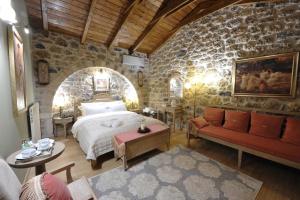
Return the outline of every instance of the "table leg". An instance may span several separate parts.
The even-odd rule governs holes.
[[[175,132],[176,122],[176,117],[175,119],[176,116],[174,111],[173,116],[173,132]]]
[[[123,162],[123,166],[125,171],[126,171],[128,166],[127,165],[127,161],[126,156],[123,156],[123,160],[122,158]]]
[[[53,122],[53,134],[56,138],[57,137],[56,126]]]
[[[36,174],[37,175],[39,175],[46,171],[46,169],[45,164],[43,164],[35,166]]]
[[[67,136],[67,130],[66,126],[67,128],[66,124],[63,125],[64,129],[64,131],[65,139]]]

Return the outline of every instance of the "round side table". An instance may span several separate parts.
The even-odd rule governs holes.
[[[16,155],[17,155],[22,151],[20,150],[15,152],[10,155],[6,160],[9,165],[14,168],[26,168],[35,167],[36,171],[36,175],[42,174],[42,173],[46,171],[45,163],[49,162],[60,156],[63,152],[65,148],[65,145],[61,142],[55,142],[53,147],[52,154],[46,157],[36,158],[30,161],[26,162],[18,162],[16,159]]]

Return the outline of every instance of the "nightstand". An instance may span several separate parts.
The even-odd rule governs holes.
[[[64,130],[64,134],[66,138],[67,136],[67,126],[68,124],[73,122],[73,117],[68,117],[64,118],[58,117],[54,117],[53,119],[53,123],[54,135],[56,138],[57,134],[57,130],[56,126],[58,125],[62,125]]]

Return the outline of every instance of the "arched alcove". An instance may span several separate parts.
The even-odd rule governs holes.
[[[69,115],[75,115],[75,107],[79,105],[82,102],[88,101],[92,99],[94,95],[99,92],[95,91],[94,79],[100,76],[104,78],[109,84],[109,89],[108,93],[116,100],[122,99],[126,104],[128,108],[137,108],[139,101],[137,92],[134,86],[125,76],[114,70],[109,68],[103,67],[89,67],[87,68],[81,69],[73,73],[66,78],[62,82],[57,89],[53,98],[52,105],[52,113],[55,114],[59,111],[59,107],[62,107],[65,113]]]

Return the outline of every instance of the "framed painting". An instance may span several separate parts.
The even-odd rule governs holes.
[[[137,74],[138,85],[139,87],[143,87],[144,78],[143,73],[142,71],[138,71]]]
[[[110,81],[109,77],[98,76],[94,76],[93,78],[94,84],[94,91],[97,92],[109,92],[110,88]]]
[[[236,61],[233,70],[233,74],[232,78],[233,83],[232,92],[233,96],[245,96],[268,97],[287,97],[296,98],[296,93],[298,69],[299,52],[294,52],[292,53],[288,53],[265,56],[253,58],[241,59]]]
[[[50,79],[49,76],[49,65],[47,61],[45,60],[38,60],[37,63],[37,71],[38,79],[38,83],[42,85],[46,85],[49,84]]]
[[[8,28],[8,32],[9,52],[10,68],[11,84],[13,107],[13,109],[14,115],[17,116],[21,113],[26,111],[27,110],[26,103],[26,84],[25,75],[24,54],[24,49],[22,39],[16,29],[13,26]]]

